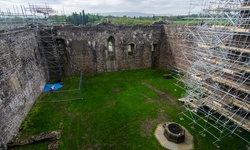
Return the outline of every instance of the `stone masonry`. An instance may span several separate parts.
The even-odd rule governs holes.
[[[57,39],[62,39],[65,43],[66,54],[68,62],[63,64],[64,70],[65,75],[79,75],[80,70],[83,69],[84,73],[95,73],[111,71],[127,70],[140,69],[154,67],[158,67],[159,63],[170,62],[165,58],[171,58],[171,52],[167,49],[165,49],[167,41],[164,38],[166,37],[165,30],[163,25],[147,26],[138,25],[134,26],[124,26],[102,25],[96,26],[72,27],[59,27],[55,29]],[[111,36],[114,40],[114,54],[113,58],[109,58],[108,40]],[[128,48],[129,44],[133,46],[132,54],[128,54]],[[164,56],[159,57],[162,54],[169,56],[164,58]],[[163,66],[168,69],[172,66],[167,66]],[[158,60],[161,58],[163,60]],[[170,65],[172,63],[167,63]]]
[[[50,28],[54,31],[53,39],[59,48],[55,53],[59,56],[58,60],[62,67],[62,72],[64,76],[79,75],[81,70],[85,73],[94,73],[149,68],[155,68],[172,69],[176,65],[175,56],[172,50],[177,48],[178,42],[173,39],[169,34],[168,30],[170,26],[161,25],[143,26],[142,25],[130,26],[96,25],[98,26],[63,26]],[[23,121],[37,98],[41,93],[46,82],[45,72],[48,72],[46,64],[43,60],[41,56],[41,46],[38,46],[39,38],[37,38],[35,29],[27,29],[8,33],[0,34],[0,135],[1,143],[7,143],[14,137]],[[169,43],[170,40],[175,41],[174,44]]]
[[[33,105],[35,101],[40,94],[45,84],[44,72],[38,47],[37,42],[35,36],[35,31],[30,29],[31,30],[18,31],[6,34],[1,34],[0,38],[0,90],[0,138],[3,139],[3,143],[10,141],[17,132],[22,122]]]

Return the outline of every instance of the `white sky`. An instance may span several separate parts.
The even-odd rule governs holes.
[[[190,0],[34,0],[30,1],[24,0],[0,0],[0,10],[5,12],[7,8],[12,12],[14,12],[13,6],[18,7],[20,7],[20,5],[28,6],[28,4],[41,5],[45,6],[45,2],[47,4],[54,9],[58,11],[59,15],[62,11],[64,7],[64,9],[65,14],[70,14],[73,12],[79,12],[83,10],[87,13],[91,13],[95,14],[99,13],[116,12],[138,12],[154,14],[169,14],[180,15],[187,14],[190,9]]]

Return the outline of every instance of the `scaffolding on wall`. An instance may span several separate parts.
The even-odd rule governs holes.
[[[201,133],[206,132],[210,134],[216,139],[215,144],[225,137],[233,134],[245,141],[248,147],[250,146],[249,131],[250,133],[250,0],[196,0],[192,2],[203,9],[199,17],[194,19],[199,20],[195,26],[186,25],[186,30],[188,34],[185,40],[189,43],[185,50],[180,51],[184,57],[180,58],[180,63],[182,62],[183,67],[179,67],[179,70],[184,70],[180,68],[188,68],[185,72],[185,76],[179,80],[185,83],[187,92],[185,98],[178,99],[183,102],[187,111],[182,113],[188,118],[192,120],[191,124],[195,124],[202,128]],[[248,134],[245,137],[244,133]]]
[[[13,13],[10,9],[6,9],[6,12],[0,10],[0,33],[14,32],[18,30],[22,30],[35,29],[39,48],[43,59],[43,63],[45,68],[45,74],[47,81],[52,81],[50,80],[59,81],[62,77],[62,71],[60,62],[59,57],[59,53],[54,32],[53,30],[53,26],[64,25],[66,24],[64,12],[62,12],[62,15],[55,15],[57,12],[48,5],[47,4],[43,5],[36,5],[30,4],[26,6],[21,5],[21,7],[13,6]]]
[[[65,15],[63,11],[61,15],[51,15],[58,13],[48,5],[47,4],[43,5],[38,5],[28,4],[28,6],[21,5],[20,7],[16,6],[13,5],[13,11],[10,9],[6,9],[6,11],[4,11],[0,10],[0,31],[3,32],[7,32],[20,29],[25,29],[33,27],[46,26],[60,25],[65,24]]]

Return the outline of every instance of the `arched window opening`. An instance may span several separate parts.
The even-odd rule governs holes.
[[[57,47],[59,54],[61,50],[61,52],[62,52],[66,50],[66,43],[64,39],[56,39]]]
[[[64,39],[56,39],[57,46],[57,50],[59,57],[61,63],[63,63],[67,62],[69,58],[66,48],[66,43]]]
[[[110,36],[107,41],[107,57],[109,61],[114,61],[115,59],[115,40],[113,36]]]
[[[108,48],[108,53],[114,53],[115,49],[115,41],[114,37],[110,36],[112,37],[109,37],[107,42]]]
[[[113,46],[112,42],[109,41],[108,44],[108,50],[109,52],[113,52]]]

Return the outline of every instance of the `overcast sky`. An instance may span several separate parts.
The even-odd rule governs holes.
[[[20,7],[20,5],[25,5],[26,7],[29,3],[35,5],[43,5],[47,4],[54,9],[57,10],[59,14],[61,13],[64,8],[65,15],[66,14],[70,14],[73,12],[80,12],[81,10],[85,10],[85,13],[91,13],[98,14],[96,13],[119,12],[140,12],[154,14],[173,14],[178,15],[187,14],[190,9],[190,0],[34,0],[30,1],[24,0],[0,0],[0,10],[5,12],[7,8],[12,12],[14,12],[13,6],[18,7]]]

